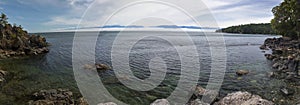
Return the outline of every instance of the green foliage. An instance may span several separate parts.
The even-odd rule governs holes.
[[[300,1],[298,0],[284,0],[280,5],[273,8],[272,11],[274,15],[274,19],[272,19],[271,23],[273,28],[275,29],[277,33],[282,35],[285,36],[293,38],[299,38],[300,36]]]
[[[233,26],[226,28],[218,30],[216,31],[219,32],[233,33],[246,34],[275,34],[275,32],[272,28],[270,24],[271,23],[262,23],[260,24],[251,24],[243,25]]]
[[[8,22],[7,19],[8,21],[8,19],[6,15],[2,13],[0,17],[0,23],[3,27],[4,26],[9,23]]]
[[[16,39],[17,37],[17,35],[15,34],[11,34],[12,39]]]

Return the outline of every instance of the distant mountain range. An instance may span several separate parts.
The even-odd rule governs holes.
[[[211,27],[207,27],[191,26],[183,26],[171,25],[167,25],[151,26],[147,26],[131,25],[127,26],[119,25],[107,25],[105,26],[93,27],[89,27],[73,28],[69,28],[64,30],[69,30],[84,29],[90,29],[105,28],[155,28],[170,29],[213,29],[217,30],[221,28]]]

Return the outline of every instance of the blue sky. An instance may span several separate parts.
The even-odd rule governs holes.
[[[49,31],[62,30],[77,26],[82,19],[83,14],[90,16],[90,17],[83,20],[85,22],[84,27],[93,27],[102,25],[103,21],[107,19],[116,9],[114,8],[119,8],[126,4],[136,0],[0,0],[0,11],[8,15],[10,22],[20,24],[27,30],[30,32],[44,32]],[[186,3],[191,9],[190,11],[197,20],[199,20],[203,23],[202,26],[207,27],[225,27],[233,25],[252,23],[268,23],[273,17],[271,10],[274,6],[278,5],[283,0],[202,0],[205,6],[207,6],[217,23],[218,24],[211,24],[210,20],[211,16],[206,16],[208,13],[202,13],[200,9],[204,7],[200,5],[195,5],[195,0],[177,0],[178,4]],[[193,25],[181,15],[175,11],[169,10],[165,7],[157,5],[141,5],[133,8],[129,8],[128,11],[134,11],[132,12],[125,12],[122,14],[117,14],[118,18],[113,19],[107,24],[114,25],[128,25],[134,18],[131,18],[132,14],[139,15],[135,18],[140,18],[151,15],[155,13],[159,16],[169,18],[166,16],[172,17],[173,21],[178,21],[178,25]],[[138,25],[164,25],[161,23],[168,24],[153,18],[143,22],[137,22]],[[161,11],[166,11],[168,12],[161,13]],[[89,8],[89,12],[85,12]],[[156,24],[152,21],[157,21]],[[161,0],[166,2],[167,0]]]

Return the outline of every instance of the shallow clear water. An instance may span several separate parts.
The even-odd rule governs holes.
[[[8,71],[11,71],[19,76],[14,79],[2,89],[2,94],[0,94],[0,104],[6,104],[27,103],[28,99],[27,97],[34,92],[42,89],[61,88],[71,89],[78,96],[79,93],[73,76],[72,65],[72,48],[74,33],[46,33],[48,34],[43,34],[51,44],[49,53],[44,55],[19,59],[5,60],[0,61],[0,65]],[[223,34],[226,44],[227,61],[226,68],[226,73],[223,84],[220,91],[220,96],[224,96],[228,93],[238,91],[248,91],[259,95],[270,100],[274,98],[280,99],[284,97],[279,94],[275,94],[271,91],[278,91],[279,88],[286,85],[283,81],[269,78],[267,75],[271,70],[271,63],[265,59],[264,54],[259,48],[266,38],[271,37],[272,36],[258,35]],[[114,97],[128,104],[148,104],[158,98],[166,98],[175,88],[180,75],[190,75],[188,74],[180,74],[181,62],[174,46],[180,47],[189,53],[190,50],[193,45],[186,44],[180,45],[172,45],[165,40],[155,37],[146,37],[135,44],[129,54],[130,60],[130,67],[136,77],[143,79],[148,78],[150,75],[148,64],[153,57],[158,56],[162,57],[166,63],[167,67],[167,76],[163,82],[156,88],[154,90],[142,92],[135,91],[124,86],[115,78],[113,71],[101,72],[99,74],[106,87]],[[209,46],[203,33],[190,33],[193,40],[200,55],[199,59],[201,62],[201,73],[198,85],[204,86],[206,85],[210,74],[210,68],[211,58]],[[96,50],[96,62],[111,65],[111,50],[113,42],[118,32],[104,32],[99,35]],[[183,33],[167,32],[126,32],[124,36],[120,36],[128,41],[132,41],[131,38],[141,34],[156,34],[173,39],[177,41],[186,41],[182,38]],[[250,70],[250,74],[240,77],[236,76],[235,71],[242,69]],[[212,37],[219,33],[207,33]],[[80,37],[89,37],[87,32],[86,35]],[[125,42],[123,46],[127,46]],[[183,63],[189,63],[188,61]]]

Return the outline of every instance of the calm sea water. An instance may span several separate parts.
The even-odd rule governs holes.
[[[66,88],[75,92],[76,96],[80,96],[73,76],[72,65],[72,46],[74,37],[74,33],[65,33],[52,33],[40,34],[47,38],[47,41],[51,43],[50,50],[48,54],[20,59],[16,59],[1,61],[0,64],[6,69],[13,72],[17,76],[2,89],[2,94],[0,94],[0,103],[5,104],[27,103],[29,99],[28,96],[34,92],[42,89],[61,88]],[[270,78],[266,75],[271,71],[271,63],[265,59],[264,54],[259,48],[266,38],[272,37],[273,36],[257,35],[224,34],[224,38],[226,43],[226,51],[227,57],[226,72],[223,84],[220,91],[220,97],[224,96],[229,93],[237,91],[248,91],[259,95],[270,100],[274,98],[281,99],[281,95],[271,91],[278,91],[281,87],[287,85],[282,81]],[[150,74],[148,65],[150,60],[157,54],[164,59],[167,65],[167,76],[162,84],[153,90],[141,92],[135,91],[124,86],[115,78],[113,71],[101,72],[99,74],[106,87],[114,97],[128,104],[148,104],[158,98],[165,98],[171,94],[179,80],[181,64],[179,56],[174,46],[182,47],[188,53],[193,45],[172,45],[165,40],[155,37],[146,37],[135,44],[129,54],[131,70],[133,71],[135,76],[142,79],[148,78]],[[207,83],[210,73],[211,53],[206,38],[203,33],[189,33],[198,51],[201,56],[199,57],[201,68],[201,73],[198,85],[205,86]],[[104,32],[99,35],[96,47],[96,62],[111,65],[111,50],[113,42],[119,32]],[[173,39],[177,41],[186,41],[182,39],[184,33],[174,32],[127,32],[120,38],[123,38],[130,43],[131,39],[137,35],[146,34],[156,34]],[[235,72],[241,69],[245,69],[250,71],[250,74],[240,77],[236,76]],[[83,38],[88,37],[92,33],[81,33]],[[207,33],[212,37],[216,37],[217,33]],[[190,74],[181,74],[185,76]],[[127,50],[119,50],[124,52]],[[126,46],[126,41],[123,45]],[[188,61],[183,63],[189,63]]]

